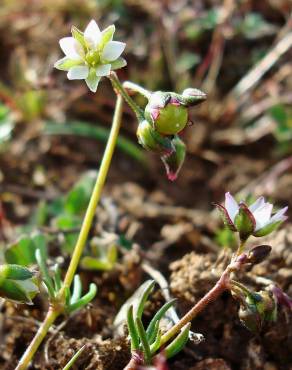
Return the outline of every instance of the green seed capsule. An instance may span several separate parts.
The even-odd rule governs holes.
[[[146,107],[145,108],[145,116],[148,121],[152,123],[155,130],[161,134],[166,135],[173,135],[178,133],[184,129],[188,121],[188,110],[186,106],[182,105],[176,94],[165,92],[161,92],[159,91],[152,94]]]

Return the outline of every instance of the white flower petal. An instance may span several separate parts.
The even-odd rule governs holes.
[[[265,201],[264,197],[259,197],[253,204],[248,207],[251,212],[255,212],[256,210],[257,209],[262,206],[264,205]]]
[[[121,55],[125,48],[126,44],[118,41],[109,41],[105,46],[102,53],[102,59],[109,61],[113,61],[117,59]]]
[[[269,203],[265,203],[264,205],[258,208],[257,208],[255,212],[253,212],[253,215],[256,221],[256,231],[265,226],[269,223],[273,207],[273,205]]]
[[[285,207],[281,209],[275,214],[272,216],[269,223],[271,223],[281,221],[285,221],[287,218],[288,217],[284,215],[288,209],[288,206]]]
[[[94,20],[91,20],[87,26],[84,32],[84,38],[90,48],[92,48],[96,49],[101,39],[101,32],[97,24]]]
[[[96,76],[100,76],[100,77],[104,76],[108,76],[109,75],[111,70],[111,65],[109,64],[105,64],[107,65],[102,65],[96,68]]]
[[[235,217],[239,210],[239,208],[238,204],[233,197],[228,191],[225,195],[225,207],[229,216],[232,221],[233,223],[235,218]]]
[[[60,39],[59,43],[61,48],[65,55],[71,59],[77,60],[82,58],[84,55],[83,47],[82,46],[77,40],[72,37],[66,37],[61,39]]]
[[[71,80],[76,80],[85,79],[88,77],[89,69],[87,66],[77,66],[70,68],[70,69],[67,74],[68,79]]]

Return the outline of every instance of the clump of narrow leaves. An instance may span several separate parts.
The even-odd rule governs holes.
[[[157,354],[161,349],[161,339],[163,334],[160,323],[169,309],[174,304],[175,299],[165,303],[155,314],[149,324],[145,328],[142,319],[144,308],[150,294],[154,290],[155,281],[149,280],[144,283],[140,288],[133,303],[129,305],[127,312],[127,323],[131,346],[132,360],[138,364],[143,364],[148,365],[156,361]],[[182,330],[173,341],[168,344],[162,351],[167,360],[172,357],[182,350],[189,338],[190,324],[189,322]]]
[[[50,272],[46,263],[45,256],[39,248],[36,252],[36,259],[40,269],[42,276],[42,281],[47,291],[49,298],[50,302],[57,302],[59,299],[59,295],[62,288],[63,284],[61,277],[61,272],[57,263]],[[90,285],[89,290],[86,294],[82,296],[82,283],[79,275],[75,275],[74,279],[72,293],[69,288],[65,287],[65,300],[63,309],[67,313],[71,313],[75,311],[80,309],[88,304],[95,297],[97,290],[96,284],[92,283]]]

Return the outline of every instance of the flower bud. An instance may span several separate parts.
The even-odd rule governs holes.
[[[190,88],[188,88],[183,91],[182,95],[184,103],[188,106],[193,106],[201,103],[202,102],[206,100],[207,96],[207,95],[198,89]]]
[[[268,245],[261,245],[253,248],[249,251],[247,257],[247,261],[248,263],[257,264],[263,261],[270,253],[272,249],[272,247]]]
[[[155,130],[161,134],[166,135],[173,135],[178,133],[184,129],[187,124],[188,120],[188,110],[186,106],[184,106],[176,94],[165,92],[158,91],[153,93],[150,97],[149,101],[145,109],[145,117],[148,121],[152,123]]]
[[[172,140],[172,144],[174,148],[174,151],[169,154],[166,154],[161,157],[166,169],[168,179],[172,181],[174,181],[177,177],[185,158],[186,150],[185,144],[183,142],[178,136],[175,136]]]
[[[10,264],[5,265],[0,265],[0,296],[7,299],[14,301],[18,303],[24,303],[31,304],[32,300],[39,291],[34,274],[26,268],[18,265]]]

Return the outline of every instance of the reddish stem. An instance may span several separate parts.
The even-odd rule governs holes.
[[[129,362],[124,369],[125,370],[137,370],[140,365],[143,365],[144,361],[144,357],[142,351],[137,350],[133,350],[131,354],[131,358]]]

